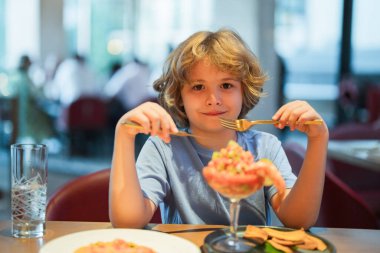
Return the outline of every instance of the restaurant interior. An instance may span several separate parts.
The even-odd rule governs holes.
[[[248,114],[248,119],[270,119],[275,111],[287,101],[304,100],[310,103],[320,114],[329,127],[330,138],[325,186],[320,217],[316,226],[380,229],[380,60],[380,35],[378,31],[380,2],[375,0],[156,0],[0,0],[0,221],[10,218],[10,144],[23,142],[44,143],[49,148],[48,197],[52,196],[66,184],[111,167],[114,130],[118,118],[133,106],[118,99],[117,92],[122,90],[121,83],[112,82],[122,69],[134,64],[142,68],[145,76],[137,77],[145,82],[146,94],[131,94],[141,98],[133,104],[156,100],[156,94],[150,89],[154,80],[160,75],[165,58],[173,47],[197,30],[216,30],[225,26],[236,30],[255,53],[269,77],[264,89],[266,94],[254,110]],[[268,124],[256,128],[274,134],[282,141],[290,162],[295,170],[300,167],[306,142],[305,135],[285,129],[281,131]],[[14,90],[15,85],[31,85],[32,106],[21,103],[22,96]],[[147,136],[140,135],[136,142],[140,148]]]

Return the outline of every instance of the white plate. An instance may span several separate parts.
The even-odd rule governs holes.
[[[189,241],[179,237],[161,232],[137,229],[102,229],[100,230],[92,230],[74,233],[60,237],[48,242],[40,249],[39,253],[72,253],[80,247],[99,241],[107,242],[116,239],[122,239],[126,241],[149,247],[159,253],[200,253],[201,251],[196,245]]]

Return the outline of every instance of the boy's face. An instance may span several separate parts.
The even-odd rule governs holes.
[[[189,72],[187,78],[190,81],[182,87],[181,94],[184,105],[185,111],[189,120],[191,128],[193,132],[200,131],[215,131],[224,129],[220,124],[219,118],[221,117],[231,119],[236,119],[241,112],[243,99],[242,94],[242,86],[241,81],[231,74],[227,72],[220,71],[216,66],[211,64],[207,59],[196,62]]]

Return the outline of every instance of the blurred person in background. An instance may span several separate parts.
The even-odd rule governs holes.
[[[10,75],[10,80],[9,84],[11,85],[14,92],[14,95],[17,99],[17,124],[15,124],[15,131],[17,131],[17,142],[42,142],[54,136],[54,133],[52,121],[41,106],[40,106],[46,98],[43,94],[42,90],[35,85],[30,77],[29,73],[32,63],[30,56],[24,55],[20,57],[17,69],[12,73]]]
[[[110,66],[109,77],[110,78],[119,70],[123,67],[123,66],[122,62],[118,61],[113,62]]]
[[[156,96],[152,86],[149,82],[151,73],[150,69],[147,64],[143,63],[135,57],[132,61],[119,69],[118,69],[106,84],[104,88],[105,96],[109,99],[114,99],[121,103],[125,112],[148,100],[154,100]]]
[[[85,57],[84,57],[76,53],[73,56],[62,61],[58,66],[51,84],[52,86],[50,89],[50,94],[53,99],[58,100],[60,104],[64,107],[68,106],[77,99],[81,96],[85,95],[92,96],[100,96],[100,85],[99,80],[95,74],[90,68],[87,64]]]
[[[108,124],[108,129],[111,136],[114,135],[113,130],[119,119],[124,113],[141,104],[148,101],[157,101],[157,96],[155,91],[154,91],[152,83],[150,83],[151,77],[151,71],[148,65],[142,62],[135,56],[132,61],[115,71],[114,73],[104,87],[104,93],[107,98]],[[135,141],[136,158],[148,136],[144,134],[138,134]]]
[[[54,79],[59,65],[61,64],[62,60],[57,55],[53,54],[49,54],[46,58],[44,64],[45,79],[44,90],[45,95],[50,98],[50,97],[54,98],[54,96],[57,97],[57,95],[55,95],[54,86]]]

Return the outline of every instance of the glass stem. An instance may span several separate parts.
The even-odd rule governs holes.
[[[231,199],[230,202],[230,230],[232,239],[236,241],[238,240],[237,231],[239,214],[240,210],[240,200],[238,199]]]

